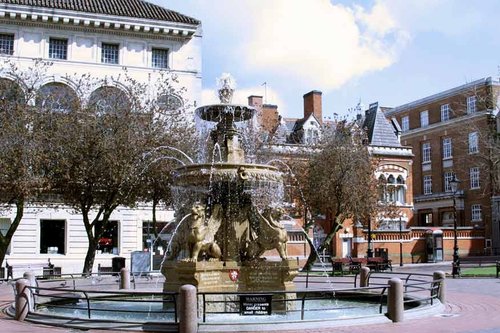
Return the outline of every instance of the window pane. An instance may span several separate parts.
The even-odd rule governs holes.
[[[68,43],[67,39],[62,39],[50,38],[49,41],[49,58],[54,59],[60,59],[64,60],[67,59],[67,47]]]
[[[58,83],[49,83],[40,88],[37,94],[36,101],[36,105],[39,106],[48,111],[61,112],[65,113],[77,109],[79,105],[79,100],[75,92],[68,86],[64,84]]]
[[[95,234],[101,236],[99,237],[97,251],[102,251],[102,253],[106,253],[119,254],[119,247],[118,221],[109,221],[104,228],[101,220],[95,225]]]
[[[152,51],[152,67],[157,68],[167,68],[168,66],[168,51],[167,49],[163,49],[153,48]]]
[[[97,113],[101,115],[107,114],[118,113],[122,111],[131,109],[131,105],[127,96],[123,91],[115,87],[101,87],[94,91],[91,95],[89,99],[89,104],[88,104],[90,108],[95,108]]]
[[[114,64],[118,64],[119,62],[119,45],[117,44],[110,44],[102,43],[101,56],[101,62],[103,63]]]
[[[480,172],[478,167],[472,167],[474,168],[470,168],[470,185],[471,189],[475,189],[480,188],[480,182],[479,180]]]
[[[443,141],[443,157],[444,159],[453,157],[452,156],[452,145],[451,138],[444,138]]]
[[[424,176],[423,183],[424,190],[424,194],[432,194],[432,176],[428,175],[426,176]]]
[[[422,162],[430,162],[431,160],[431,147],[430,143],[427,142],[422,144]]]
[[[467,113],[474,113],[476,110],[476,96],[471,96],[467,97]]]
[[[13,54],[14,50],[14,35],[12,34],[0,34],[0,54],[11,55]]]
[[[420,117],[421,127],[425,127],[428,126],[429,122],[428,113],[428,111],[423,111],[420,113]]]
[[[403,117],[402,118],[402,123],[401,128],[402,126],[402,131],[404,132],[409,130],[409,116],[405,116]]]
[[[478,151],[478,137],[477,132],[471,132],[473,133],[469,133],[469,153],[477,153]]]
[[[40,253],[56,254],[65,254],[65,224],[66,224],[64,220],[40,220]]]
[[[445,105],[441,105],[441,121],[445,121],[449,120],[449,110],[450,112],[449,104],[443,104]]]

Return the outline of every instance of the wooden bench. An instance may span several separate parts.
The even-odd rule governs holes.
[[[371,268],[370,269],[370,270],[379,271],[384,271],[390,269],[391,272],[392,270],[392,260],[383,258],[384,257],[370,257],[372,258],[367,258],[367,267]]]
[[[336,272],[338,272],[343,276],[345,272],[349,272],[350,260],[349,258],[332,258],[331,260],[332,266],[332,271],[334,276]]]

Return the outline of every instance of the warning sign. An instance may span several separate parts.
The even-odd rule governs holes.
[[[257,295],[240,295],[240,315],[271,315],[272,311],[272,295],[264,294]]]

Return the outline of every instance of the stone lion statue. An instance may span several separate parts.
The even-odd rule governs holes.
[[[197,261],[201,253],[213,259],[220,259],[221,255],[221,249],[215,241],[214,236],[220,226],[220,206],[214,206],[212,217],[208,220],[208,225],[205,225],[205,208],[201,203],[196,203],[191,208],[190,214],[183,220],[181,220],[177,231],[173,237],[170,255],[167,258],[167,260],[175,260],[183,250],[189,255],[185,260],[190,261]]]
[[[253,234],[252,239],[249,243],[247,249],[247,257],[250,259],[258,259],[265,251],[275,249],[277,250],[282,260],[287,260],[287,251],[286,247],[287,239],[287,232],[283,226],[279,222],[284,213],[283,209],[279,208],[267,207],[261,214],[256,210],[253,211],[253,218],[256,219],[257,227]]]

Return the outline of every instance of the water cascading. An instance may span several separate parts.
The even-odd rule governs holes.
[[[220,80],[220,88],[218,92],[221,103],[198,107],[195,112],[201,121],[213,124],[210,134],[209,153],[202,156],[219,156],[205,163],[185,165],[174,171],[174,191],[177,197],[175,210],[179,220],[186,216],[173,237],[171,247],[162,264],[162,272],[166,278],[164,291],[177,291],[180,286],[187,283],[195,285],[199,291],[282,291],[294,289],[292,280],[296,276],[298,268],[296,260],[288,259],[286,250],[287,232],[279,222],[284,211],[280,208],[282,202],[283,184],[282,174],[274,166],[249,163],[246,158],[242,145],[244,122],[251,122],[257,111],[249,106],[230,104],[234,90],[231,77],[227,75]],[[268,250],[276,250],[281,260],[264,260],[263,255]]]

